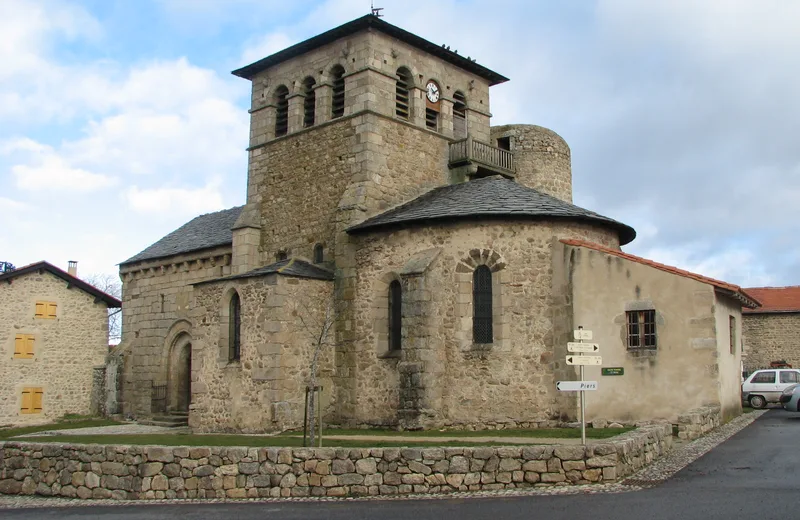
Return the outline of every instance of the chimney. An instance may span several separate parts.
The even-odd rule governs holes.
[[[68,261],[68,274],[73,275],[71,276],[77,277],[77,261],[71,261]]]

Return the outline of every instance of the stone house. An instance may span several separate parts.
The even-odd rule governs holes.
[[[371,15],[352,21],[233,72],[252,82],[250,146],[246,205],[197,217],[120,265],[125,313],[119,354],[124,356],[123,410],[140,417],[167,410],[188,412],[190,425],[198,431],[268,431],[300,427],[315,345],[323,344],[317,363],[325,421],[343,425],[381,425],[409,428],[534,426],[577,416],[576,394],[556,391],[555,382],[576,379],[577,367],[566,363],[566,347],[577,324],[598,331],[595,339],[617,365],[629,368],[623,376],[602,379],[594,414],[621,420],[674,419],[678,413],[701,404],[714,404],[736,414],[739,398],[732,396],[730,378],[738,378],[741,348],[728,349],[729,322],[739,335],[742,307],[758,304],[737,287],[625,255],[619,248],[635,239],[635,231],[623,223],[573,205],[570,148],[556,132],[534,125],[490,126],[490,88],[508,78]],[[669,380],[672,402],[646,403],[664,390]],[[326,323],[332,324],[331,335],[320,337]]]
[[[76,277],[76,263],[71,262],[68,273],[46,262],[38,262],[0,274],[0,385],[0,424],[22,424],[49,421],[68,413],[85,414],[92,412],[92,393],[102,381],[95,381],[95,367],[103,367],[108,350],[108,309],[122,307],[120,301]]]
[[[761,306],[754,309],[745,309],[743,318],[745,343],[744,371],[751,372],[755,369],[769,367],[771,363],[784,361],[796,368],[800,368],[800,286],[790,286],[788,287],[766,287],[748,288],[747,291],[761,302]]]

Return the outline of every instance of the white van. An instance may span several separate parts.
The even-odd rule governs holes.
[[[742,385],[742,397],[743,401],[748,402],[752,408],[758,409],[763,408],[769,403],[778,403],[782,392],[786,388],[790,385],[800,383],[800,369],[762,369],[754,372],[746,379]]]

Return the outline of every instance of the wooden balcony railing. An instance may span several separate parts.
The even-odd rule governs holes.
[[[450,143],[449,150],[449,165],[454,166],[466,164],[473,162],[491,169],[497,169],[514,174],[514,165],[512,152],[488,144],[474,139],[470,135],[467,138]]]

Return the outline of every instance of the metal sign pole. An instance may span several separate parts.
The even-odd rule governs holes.
[[[585,391],[581,389],[580,394],[581,422],[581,437],[582,445],[586,446],[586,439],[585,416]],[[580,366],[580,379],[582,383],[584,380],[584,366],[582,363]],[[579,340],[580,343],[583,343],[583,339],[582,336]],[[584,328],[580,325],[577,329],[581,330]],[[583,355],[581,352],[581,356]]]

